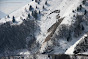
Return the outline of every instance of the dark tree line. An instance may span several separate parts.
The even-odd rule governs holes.
[[[14,51],[14,50],[26,48],[26,37],[30,36],[31,39],[30,40],[31,43],[30,44],[34,41],[36,40],[32,37],[34,37],[34,32],[36,32],[36,28],[38,27],[36,23],[35,24],[34,20],[24,20],[22,24],[20,25],[10,25],[10,23],[8,22],[1,25],[0,26],[0,53],[2,53],[6,50],[10,51]]]

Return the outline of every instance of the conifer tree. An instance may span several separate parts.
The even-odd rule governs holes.
[[[36,10],[38,8],[36,5]]]
[[[30,4],[29,10],[31,11],[33,8]]]
[[[14,24],[15,20],[15,17],[13,16],[12,21]]]
[[[47,1],[46,0],[45,5],[47,5]]]
[[[85,9],[84,14],[85,16],[87,12],[87,11]]]
[[[10,18],[9,14],[8,16],[7,14],[7,18]]]
[[[39,15],[41,13],[39,9]]]
[[[43,10],[45,8],[43,4]]]

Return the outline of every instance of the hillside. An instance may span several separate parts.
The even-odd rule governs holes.
[[[0,28],[0,53],[7,55],[11,54],[14,55],[18,54],[16,55],[33,54],[87,54],[87,53],[88,47],[84,47],[87,45],[87,36],[85,40],[84,38],[85,36],[88,31],[88,12],[87,14],[88,8],[88,0],[35,0],[33,1],[21,8],[16,11],[15,11],[4,18],[1,19],[0,22],[1,25],[0,26],[1,30]],[[84,44],[83,45],[83,46],[80,45]]]
[[[6,15],[6,14],[0,11],[0,19],[5,17]]]

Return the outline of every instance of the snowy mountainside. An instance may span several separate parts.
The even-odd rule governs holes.
[[[0,11],[0,19],[6,16],[6,14],[4,12]]]
[[[69,50],[72,45],[76,45],[74,46],[78,45],[74,43],[76,43],[76,40],[79,43],[78,41],[82,39],[80,39],[88,30],[87,31],[88,26],[88,22],[87,18],[88,14],[87,15],[88,7],[87,5],[88,1],[86,0],[35,0],[33,1],[21,8],[5,17],[0,20],[2,30],[1,28],[0,30],[2,33],[1,32],[1,36],[4,35],[4,37],[1,37],[2,40],[0,44],[0,48],[3,48],[0,50],[3,50],[6,54],[10,53],[10,51],[18,51],[19,49],[23,49],[23,50],[27,49],[26,53],[25,51],[18,52],[18,54],[32,54],[36,53],[49,54],[56,54],[63,53],[70,54],[69,51]],[[72,47],[73,50],[75,50],[78,48]],[[12,34],[8,35],[9,31]],[[16,42],[17,42],[17,44],[13,43]],[[71,52],[74,54],[72,50]],[[12,37],[9,36],[13,35],[12,36]],[[19,44],[18,46],[16,45]],[[7,34],[4,34],[5,33]],[[9,39],[6,39],[7,38]],[[6,50],[8,51],[5,51]]]

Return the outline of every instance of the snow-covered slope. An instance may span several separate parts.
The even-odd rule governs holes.
[[[9,13],[9,17],[7,16],[6,18],[2,18],[0,21],[0,23],[5,23],[10,22],[10,25],[13,26],[22,26],[20,25],[25,26],[21,29],[23,30],[22,32],[24,33],[24,30],[28,31],[28,34],[26,31],[27,34],[24,35],[26,35],[24,39],[22,40],[26,41],[27,47],[25,49],[29,50],[26,53],[24,50],[23,52],[19,52],[19,54],[26,54],[28,52],[28,54],[40,53],[45,54],[56,54],[63,53],[70,54],[69,51],[70,50],[72,49],[71,53],[73,53],[73,50],[74,52],[76,46],[81,40],[80,38],[84,36],[84,35],[88,30],[87,31],[88,27],[88,22],[87,18],[88,14],[87,13],[88,9],[87,5],[88,1],[82,0],[35,0],[33,1],[21,8],[14,12],[10,14]],[[34,24],[36,25],[32,25],[32,26],[36,26],[31,28],[31,24],[30,22],[34,22],[32,24],[36,23]],[[30,29],[32,31],[32,30],[35,32],[30,33],[29,34]],[[14,18],[15,16],[15,20],[14,22]],[[28,29],[23,29],[26,28],[27,26],[27,28]],[[33,36],[33,38],[30,37]],[[27,23],[25,22],[28,21]],[[29,23],[29,26],[28,24]]]
[[[0,11],[0,19],[5,17],[7,15],[5,13]]]

